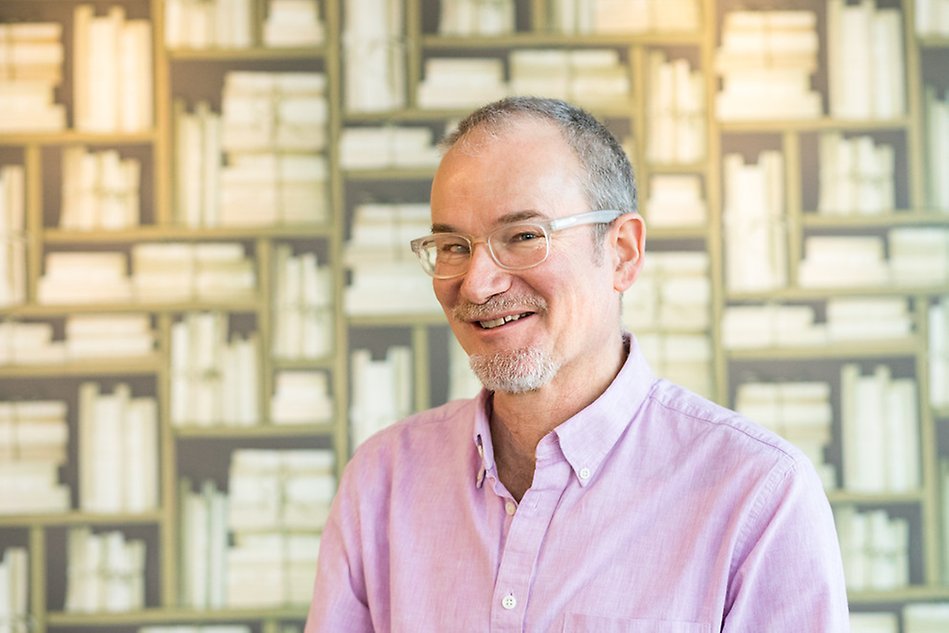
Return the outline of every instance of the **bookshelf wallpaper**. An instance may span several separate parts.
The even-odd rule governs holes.
[[[404,415],[478,390],[406,243],[428,230],[428,186],[439,157],[434,143],[468,109],[508,94],[540,94],[574,100],[604,119],[631,153],[649,232],[649,264],[624,303],[624,318],[659,373],[755,418],[803,447],[823,477],[840,529],[855,631],[925,633],[949,628],[949,0],[5,0],[0,3],[0,632],[163,631],[286,633],[302,630],[323,525],[341,468],[363,438]]]

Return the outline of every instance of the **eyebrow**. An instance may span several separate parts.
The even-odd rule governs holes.
[[[540,218],[547,218],[544,214],[537,210],[530,209],[517,211],[506,214],[500,217],[495,225],[510,224]],[[432,233],[462,233],[457,228],[449,224],[437,223],[432,223]]]

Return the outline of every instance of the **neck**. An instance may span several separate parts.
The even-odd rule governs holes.
[[[515,498],[519,501],[532,482],[535,463],[536,448],[541,439],[597,399],[609,386],[625,362],[627,351],[621,340],[600,355],[596,355],[595,362],[579,368],[563,367],[549,384],[537,390],[518,394],[495,392],[490,423],[498,476]]]

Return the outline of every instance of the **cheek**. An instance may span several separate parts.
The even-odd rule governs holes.
[[[445,310],[449,309],[454,303],[457,296],[457,284],[450,283],[445,281],[433,280],[433,288],[436,298]]]

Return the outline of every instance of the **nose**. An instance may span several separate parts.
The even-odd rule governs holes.
[[[460,288],[460,294],[468,301],[475,304],[483,303],[493,296],[504,292],[510,288],[511,282],[511,276],[509,272],[499,266],[492,257],[485,242],[474,244],[468,269],[462,277],[462,282]]]

